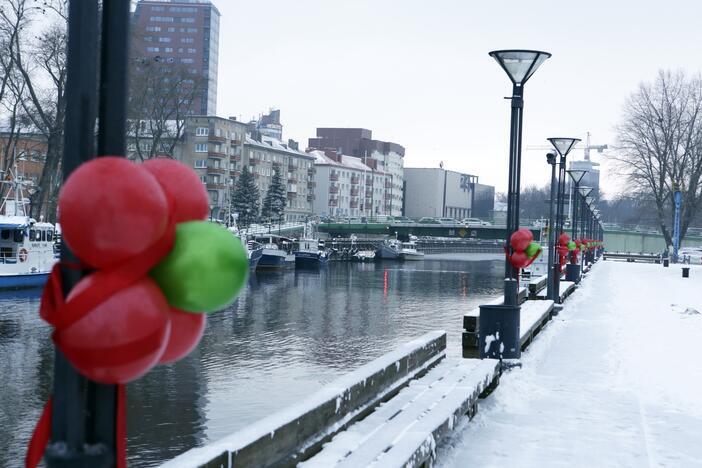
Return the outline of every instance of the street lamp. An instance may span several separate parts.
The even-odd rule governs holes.
[[[571,208],[572,240],[575,240],[578,235],[578,212],[576,203],[578,192],[578,187],[580,182],[587,172],[584,170],[570,170],[566,171],[572,180],[573,184],[573,188],[570,203]],[[566,280],[576,283],[576,284],[580,282],[580,273],[581,269],[580,264],[574,262],[575,258],[571,258],[571,263],[566,264]],[[570,255],[575,257],[575,252]]]
[[[519,229],[519,201],[522,131],[523,107],[523,93],[525,84],[545,60],[551,57],[551,53],[529,50],[497,50],[489,53],[506,73],[513,85],[511,100],[511,111],[508,190],[507,205],[506,248],[511,252],[509,243],[512,234]],[[504,300],[502,306],[480,306],[480,348],[481,358],[520,358],[520,352],[518,288],[517,273],[507,258],[505,264]],[[494,339],[486,348],[485,339],[490,335]]]
[[[555,236],[554,205],[557,189],[556,169],[557,161],[557,154],[553,152],[550,152],[546,154],[547,163],[551,165],[551,184],[549,210],[548,239],[548,246],[555,246]],[[551,266],[554,260],[554,249],[550,247],[548,249],[548,258],[547,263],[548,267],[547,276],[547,298],[552,299],[553,297],[553,269]]]
[[[565,182],[566,160],[567,156],[576,144],[581,140],[577,138],[563,137],[553,137],[547,139],[556,150],[560,156],[556,200],[556,213],[555,222],[553,228],[554,234],[553,239],[549,246],[549,250],[554,250],[553,261],[549,267],[551,270],[551,294],[547,297],[555,303],[560,303],[560,278],[561,272],[559,259],[555,254],[558,242],[558,237],[563,229],[563,208],[562,203],[564,194]]]

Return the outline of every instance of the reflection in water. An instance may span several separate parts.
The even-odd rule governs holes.
[[[308,395],[335,378],[429,330],[444,329],[449,332],[449,354],[460,355],[461,315],[501,288],[502,261],[456,261],[428,260],[410,263],[382,262],[366,264],[335,263],[319,270],[265,272],[253,275],[238,301],[225,311],[210,315],[206,332],[199,347],[183,361],[154,369],[144,378],[128,386],[128,426],[130,463],[136,466],[151,466],[191,448],[222,437]],[[19,466],[31,431],[48,394],[53,355],[48,328],[38,317],[39,291],[0,296],[0,369],[4,384],[0,388],[0,466]]]

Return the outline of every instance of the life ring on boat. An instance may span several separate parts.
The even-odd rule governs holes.
[[[20,262],[24,262],[27,260],[28,256],[28,252],[25,248],[21,248],[19,251],[19,258]]]

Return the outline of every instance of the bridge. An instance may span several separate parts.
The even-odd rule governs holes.
[[[402,240],[408,240],[410,235],[418,236],[452,238],[495,240],[503,240],[506,235],[506,226],[472,226],[468,227],[462,224],[432,224],[410,223],[370,223],[321,223],[316,227],[319,232],[326,233],[333,237],[348,237],[352,234],[359,236],[366,236],[371,235],[397,237]],[[540,241],[540,228],[529,227],[533,234],[536,242]]]

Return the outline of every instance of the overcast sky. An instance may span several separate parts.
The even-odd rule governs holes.
[[[412,0],[271,0],[264,1],[213,0],[222,14],[218,100],[218,115],[248,119],[273,107],[280,108],[285,138],[293,138],[305,145],[318,126],[364,127],[373,130],[373,138],[400,143],[406,148],[405,167],[437,167],[442,160],[445,168],[478,175],[481,181],[505,189],[507,182],[509,102],[501,99],[512,91],[508,77],[487,54],[491,50],[505,48],[534,48],[553,53],[526,85],[523,167],[523,184],[545,184],[550,176],[543,149],[527,150],[528,146],[545,146],[547,136],[571,136],[584,138],[589,130],[594,144],[615,144],[614,126],[620,118],[623,101],[643,81],[651,81],[661,67],[696,72],[702,68],[701,33],[702,1],[590,0],[584,2],[533,0],[526,1]],[[615,176],[603,179],[604,190],[616,191]],[[575,158],[582,159],[582,151],[575,151]]]

